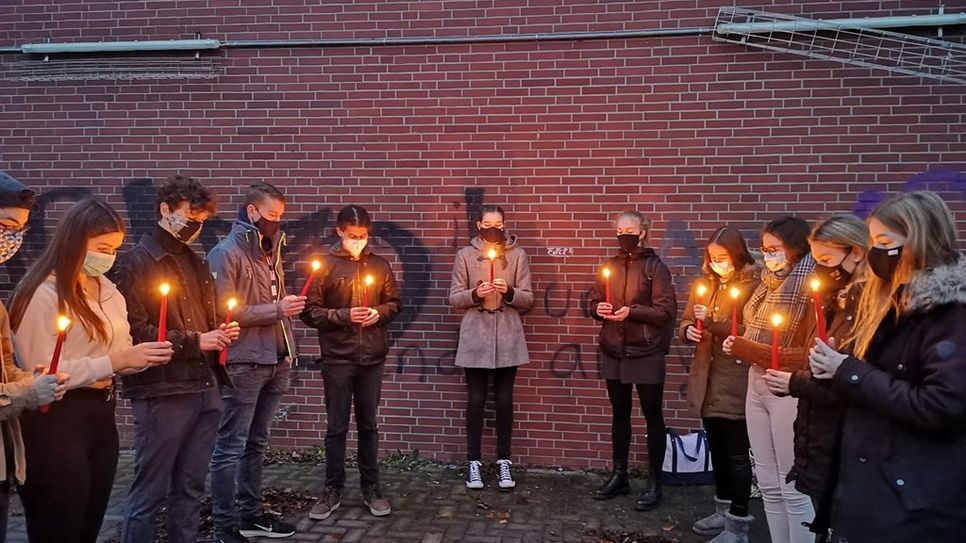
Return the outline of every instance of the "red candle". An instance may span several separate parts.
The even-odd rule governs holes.
[[[490,249],[488,252],[488,257],[490,261],[490,269],[489,282],[492,284],[495,280],[495,260],[497,256],[497,251],[494,249]]]
[[[823,307],[820,289],[821,287],[821,283],[819,279],[815,278],[811,280],[811,286],[813,293],[813,298],[816,314],[816,319],[818,331],[818,336],[822,341],[827,343],[827,333],[826,320]]]
[[[730,290],[730,294],[733,300],[732,312],[731,335],[737,337],[738,333],[738,299],[740,295],[740,290],[736,287],[732,287]]]
[[[57,324],[58,332],[55,347],[48,370],[48,374],[56,376],[63,345],[66,335],[66,331],[71,322],[67,317],[59,316]],[[46,413],[49,409],[49,405],[40,406],[39,412]]]
[[[609,267],[605,267],[602,272],[604,277],[605,289],[605,302],[609,304],[611,303],[611,288],[610,281],[611,271]]]
[[[369,290],[370,286],[374,283],[374,279],[372,275],[367,275],[364,280],[363,297],[363,307],[370,307]]]
[[[772,337],[771,364],[771,369],[778,370],[779,368],[779,351],[780,329],[783,319],[781,315],[776,313],[772,317],[772,322],[773,326]]]
[[[321,264],[318,260],[311,262],[311,271],[306,281],[300,294],[301,297],[306,297],[313,281],[315,275],[320,268]]]
[[[234,298],[232,298],[227,301],[227,310],[226,314],[225,323],[226,327],[231,323],[232,319],[232,311],[237,304],[237,300]],[[227,347],[221,351],[219,355],[219,363],[223,366],[227,364],[228,347]]]
[[[703,284],[699,284],[696,289],[697,299],[697,305],[705,305],[704,301],[704,297],[707,291],[707,287]],[[703,328],[703,319],[696,319],[696,328],[698,332],[701,332]]]
[[[170,285],[167,283],[162,283],[160,287],[161,298],[158,325],[158,342],[162,342],[166,341],[167,327],[167,313],[168,297],[170,290]]]

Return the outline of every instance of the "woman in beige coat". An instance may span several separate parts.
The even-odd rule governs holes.
[[[467,418],[468,466],[466,484],[471,489],[483,489],[481,473],[481,441],[485,401],[489,381],[492,377],[496,408],[498,486],[503,491],[516,487],[510,472],[510,451],[513,417],[513,388],[517,367],[529,361],[520,313],[529,309],[533,302],[529,261],[523,249],[518,246],[516,236],[506,237],[503,210],[497,206],[483,206],[476,223],[480,234],[456,255],[449,301],[454,308],[465,311],[461,324],[456,365],[465,369],[468,392]]]

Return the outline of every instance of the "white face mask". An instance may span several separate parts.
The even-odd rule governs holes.
[[[766,266],[771,272],[776,273],[784,269],[787,265],[787,260],[784,251],[777,251],[774,255],[764,254],[764,262]]]
[[[87,251],[83,265],[83,273],[88,276],[95,277],[100,276],[108,272],[113,266],[116,259],[116,255],[112,255],[91,251]]]
[[[723,279],[728,279],[733,275],[735,270],[733,265],[730,260],[729,261],[717,262],[712,261],[710,264],[711,269]]]
[[[358,258],[361,254],[367,245],[368,240],[359,240],[343,239],[342,245],[354,258]]]

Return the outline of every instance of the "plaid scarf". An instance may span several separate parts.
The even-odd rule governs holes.
[[[782,277],[766,268],[762,272],[762,282],[757,288],[745,306],[743,316],[746,324],[745,339],[770,345],[772,328],[771,317],[776,311],[784,318],[781,330],[780,346],[789,346],[806,312],[812,307],[805,287],[806,281],[814,269],[815,262],[809,253],[797,264],[787,276]]]

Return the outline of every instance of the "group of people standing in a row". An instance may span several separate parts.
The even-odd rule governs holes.
[[[812,228],[800,218],[784,217],[768,223],[760,233],[764,270],[751,255],[740,232],[725,226],[707,240],[702,278],[693,284],[679,331],[680,339],[696,346],[687,388],[690,407],[702,417],[712,460],[716,491],[715,512],[693,524],[693,530],[717,543],[747,543],[752,472],[750,447],[772,543],[960,542],[966,532],[966,338],[966,259],[959,253],[955,219],[944,201],[933,192],[915,192],[897,196],[879,205],[864,222],[851,214],[833,214]],[[624,468],[615,446],[616,473]]]
[[[0,534],[4,534],[11,484],[19,487],[31,542],[96,542],[112,487],[118,456],[114,378],[120,376],[122,395],[132,401],[136,473],[126,504],[121,539],[123,543],[153,543],[158,511],[167,507],[166,537],[174,543],[196,541],[200,501],[210,472],[216,543],[240,543],[251,537],[288,537],[296,528],[266,513],[261,498],[261,468],[270,428],[297,356],[291,320],[296,316],[319,333],[327,422],[325,484],[308,517],[323,521],[342,505],[349,415],[355,410],[362,501],[375,517],[392,513],[379,484],[377,412],[389,342],[388,327],[402,307],[390,263],[369,248],[372,219],[360,206],[344,207],[336,218],[339,240],[320,261],[303,295],[288,295],[283,270],[285,196],[263,182],[250,187],[231,231],[203,258],[190,247],[216,206],[212,191],[191,178],[173,176],[158,188],[159,223],[114,264],[127,232],[123,220],[111,206],[91,197],[68,209],[49,242],[13,292],[9,316],[0,304],[0,337],[2,341]],[[959,255],[953,214],[937,195],[920,191],[881,204],[867,222],[837,214],[813,229],[793,216],[775,220],[761,232],[765,269],[760,269],[737,229],[716,230],[706,246],[702,296],[692,291],[678,335],[696,346],[689,384],[689,402],[704,420],[715,471],[716,512],[694,524],[694,530],[721,543],[747,542],[752,449],[773,543],[801,542],[835,533],[835,541],[955,541],[966,524],[966,349],[960,328],[966,320],[966,263]],[[613,410],[613,474],[592,496],[603,500],[629,493],[628,465],[634,388],[647,421],[650,475],[635,508],[648,511],[660,503],[665,434],[662,406],[665,360],[675,328],[676,307],[671,273],[646,242],[650,226],[640,213],[626,211],[616,220],[616,252],[592,293],[593,316],[600,321],[601,372]],[[485,401],[492,380],[496,410],[496,485],[512,490],[513,390],[517,367],[529,361],[520,314],[533,304],[529,260],[515,236],[508,236],[503,209],[484,205],[478,218],[479,234],[456,256],[449,302],[463,313],[456,360],[466,377],[467,488],[484,488],[481,442]],[[0,262],[20,249],[36,194],[0,171]],[[817,340],[818,316],[807,289],[812,275],[820,277],[828,341]],[[771,315],[784,315],[777,353],[773,354]]]

